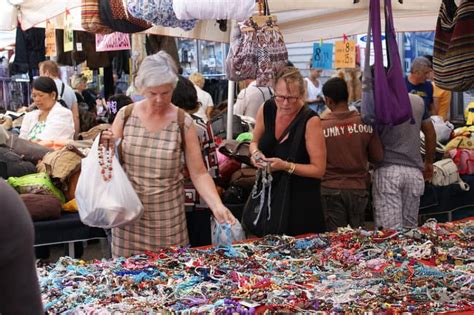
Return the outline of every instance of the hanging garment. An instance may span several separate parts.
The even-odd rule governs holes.
[[[114,32],[114,31],[104,24],[100,18],[99,13],[99,0],[81,0],[81,25],[85,31],[93,33],[102,34],[108,34]]]
[[[31,79],[33,76],[33,72],[37,73],[39,63],[45,60],[45,28],[32,28],[25,31],[21,30],[21,25],[18,25],[16,32],[16,41],[15,58],[11,70],[11,74],[25,73],[29,73]]]
[[[126,33],[132,33],[141,32],[146,30],[153,25],[144,20],[137,18],[129,13],[122,0],[100,0],[99,13],[102,22],[115,31]]]
[[[434,79],[436,86],[442,89],[462,92],[474,88],[474,1],[464,1],[457,7],[454,0],[443,0],[441,6],[437,23],[433,55],[433,59]]]
[[[255,8],[255,0],[242,0],[238,1],[232,0],[202,0],[198,1],[194,0],[173,0],[173,8],[177,18],[181,20],[192,19],[204,20],[223,19],[233,19],[238,21],[242,21],[249,18],[252,14]]]
[[[173,0],[128,0],[128,9],[131,15],[149,22],[155,25],[159,25],[167,27],[179,27],[187,31],[191,30],[196,26],[197,20],[193,19],[187,20],[181,20],[177,18],[173,8]]]

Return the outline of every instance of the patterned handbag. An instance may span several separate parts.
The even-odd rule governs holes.
[[[228,80],[237,81],[248,79],[255,79],[257,71],[257,39],[255,26],[253,21],[249,19],[239,24],[239,26],[236,30],[234,39],[231,43],[229,53],[226,60],[226,71]]]
[[[436,30],[433,54],[433,59],[434,79],[437,86],[442,89],[454,91],[465,91],[474,88],[474,77],[472,74],[474,71],[474,1],[462,1],[458,8],[453,0],[443,0],[440,9]]]
[[[125,5],[123,0],[100,0],[99,13],[100,17],[104,23],[108,25],[112,29],[119,32],[126,33],[132,33],[141,32],[146,30],[153,25],[142,19],[138,19],[129,13]]]
[[[100,18],[99,13],[99,0],[82,0],[81,11],[81,25],[85,31],[93,33],[104,34],[108,34],[114,32],[114,31],[104,24]]]
[[[269,8],[266,0],[259,0],[259,8],[263,8],[263,12],[259,16],[253,17],[239,24],[241,33],[234,37],[226,62],[227,76],[229,79],[234,81],[257,78],[257,86],[268,86],[272,84],[274,74],[287,64],[288,60],[288,52],[282,35],[274,19],[270,14]]]
[[[283,37],[275,20],[271,15],[267,0],[259,0],[259,7],[263,9],[263,15],[254,18],[264,19],[266,22],[262,24],[257,21],[256,26],[257,56],[257,63],[258,63],[256,80],[257,86],[271,86],[273,81],[273,76],[288,63],[288,52]]]
[[[176,15],[173,9],[173,0],[129,0],[127,5],[129,13],[135,17],[149,22],[153,24],[168,27],[179,27],[187,31],[191,30],[196,26],[197,20],[193,19],[187,20],[179,20]]]

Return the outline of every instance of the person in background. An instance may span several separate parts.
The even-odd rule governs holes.
[[[32,99],[37,109],[27,113],[24,118],[22,124],[19,137],[25,139],[33,141],[69,139],[73,139],[75,130],[72,112],[57,102],[58,94],[56,82],[48,77],[39,77],[32,82]]]
[[[434,111],[433,104],[433,85],[429,80],[432,75],[432,67],[431,63],[427,58],[423,57],[417,57],[412,62],[409,75],[406,78],[406,83],[409,94],[414,94],[420,96],[423,100],[426,108],[425,115],[423,118],[424,121],[428,116],[429,118]]]
[[[264,105],[259,108],[253,133],[253,139],[249,147],[252,163],[259,168],[263,168],[269,163],[273,178],[272,185],[276,184],[282,177],[283,171],[291,174],[290,192],[291,196],[288,223],[287,235],[297,235],[307,233],[317,233],[326,231],[320,196],[320,181],[325,171],[326,165],[326,147],[320,120],[315,112],[311,112],[308,120],[299,122],[305,126],[305,134],[298,147],[295,163],[286,161],[292,153],[290,149],[295,139],[294,126],[289,131],[279,142],[278,140],[299,113],[305,106],[305,87],[303,77],[298,69],[293,67],[285,67],[275,75],[275,95],[273,99],[266,101]],[[279,194],[284,193],[273,189],[271,194]]]
[[[135,87],[146,99],[133,104],[130,115],[126,117],[127,107],[122,108],[117,115],[111,130],[103,132],[101,140],[115,143],[115,139],[122,139],[121,151],[123,168],[144,206],[144,214],[140,219],[132,223],[112,229],[112,253],[114,257],[129,256],[142,253],[147,250],[154,251],[161,247],[184,246],[189,244],[184,205],[183,167],[185,162],[189,171],[191,180],[219,223],[235,224],[236,220],[230,211],[225,207],[220,199],[213,181],[205,167],[196,128],[191,117],[185,113],[183,126],[179,125],[180,110],[171,102],[174,89],[178,81],[177,67],[171,56],[161,50],[156,54],[147,56],[140,65],[135,82]]]
[[[210,124],[205,121],[195,114],[199,109],[201,104],[198,101],[197,93],[192,82],[184,77],[180,76],[172,97],[172,103],[186,112],[193,118],[201,149],[203,161],[209,174],[215,182],[219,177],[216,147],[214,140],[214,136]],[[191,247],[202,246],[211,244],[210,232],[206,233],[205,231],[210,231],[210,222],[211,212],[208,206],[200,196],[189,177],[189,172],[185,169],[185,192],[186,214]]]
[[[108,106],[108,110],[109,114],[108,121],[112,124],[115,119],[116,115],[120,110],[121,109],[127,105],[134,103],[132,99],[130,97],[123,94],[115,94],[109,97],[109,101],[107,102]]]
[[[434,79],[434,71],[432,70],[428,79],[431,80],[433,87],[433,108],[434,106],[433,114],[440,116],[446,121],[450,118],[450,110],[452,98],[452,91],[444,90],[436,86]],[[433,57],[430,55],[423,56],[428,59],[432,66],[433,62]]]
[[[310,67],[310,76],[305,79],[306,101],[307,105],[313,110],[320,115],[324,111],[325,107],[323,95],[322,90],[322,85],[319,79],[323,69],[313,68],[312,61],[311,59],[309,67]]]
[[[385,229],[414,228],[418,227],[418,217],[420,198],[424,191],[424,181],[430,181],[433,174],[433,162],[436,144],[436,134],[426,106],[422,98],[413,94],[409,94],[413,116],[415,123],[407,122],[394,126],[379,126],[378,132],[384,148],[383,160],[377,164],[373,177],[373,195],[374,217],[376,227]],[[424,163],[420,151],[420,130],[424,132],[426,153]]]
[[[348,88],[345,80],[337,77],[328,80],[324,85],[322,90],[325,96],[325,103],[331,111],[321,118],[321,122],[326,143],[327,155],[327,165],[325,174],[322,180],[321,195],[327,230],[332,231],[340,227],[345,227],[349,224],[353,228],[364,226],[365,212],[369,198],[368,184],[370,176],[368,171],[369,161],[376,164],[383,159],[383,147],[377,134],[372,127],[363,123],[360,114],[356,111],[351,111],[348,106]]]
[[[0,180],[0,199],[2,203],[2,218],[0,221],[0,253],[0,313],[5,315],[22,314],[40,315],[45,313],[43,309],[39,284],[36,269],[34,250],[34,229],[29,212],[15,190],[3,180]]]
[[[97,125],[97,121],[96,102],[97,97],[94,92],[87,88],[87,78],[81,74],[76,74],[71,77],[71,85],[75,92],[78,103],[80,123],[80,131],[83,132],[87,131]]]
[[[54,80],[58,90],[57,99],[63,100],[69,109],[72,111],[74,124],[75,136],[80,132],[80,121],[78,105],[76,96],[73,90],[70,86],[60,80],[60,69],[57,63],[49,60],[39,63],[39,70],[40,76],[45,76],[49,77]]]
[[[74,74],[71,78],[71,86],[74,90],[78,104],[87,104],[88,106],[87,111],[95,111],[97,96],[92,90],[87,88],[87,77],[81,74]]]
[[[201,73],[196,72],[189,75],[189,80],[193,83],[195,88],[197,92],[198,99],[201,104],[197,112],[194,114],[200,117],[205,121],[209,120],[213,110],[214,104],[211,95],[207,92],[202,89],[205,83],[205,79]]]
[[[255,79],[245,79],[246,88],[242,89],[238,95],[237,100],[234,105],[234,114],[252,117],[254,120],[257,116],[257,113],[260,107],[268,100],[273,96],[273,90],[269,87],[258,87]]]

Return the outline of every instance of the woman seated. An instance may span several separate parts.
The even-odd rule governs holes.
[[[20,138],[37,142],[43,140],[62,140],[73,139],[74,133],[74,125],[72,112],[57,102],[58,96],[57,88],[54,80],[48,77],[40,77],[33,81],[32,88],[32,98],[37,109],[25,114],[20,131]]]

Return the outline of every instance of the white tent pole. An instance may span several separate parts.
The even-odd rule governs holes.
[[[231,140],[233,137],[233,114],[234,98],[235,86],[235,82],[229,80],[228,83],[228,95],[227,116],[227,124],[226,133],[227,131],[226,138],[227,140]]]
[[[230,141],[233,137],[233,108],[234,104],[235,86],[235,82],[230,80],[228,82],[227,114],[227,118],[226,139]],[[231,43],[233,38],[235,35],[235,30],[237,22],[235,20],[231,20],[229,25],[230,29],[229,36],[229,42]],[[229,48],[228,54],[230,53],[230,49]]]

